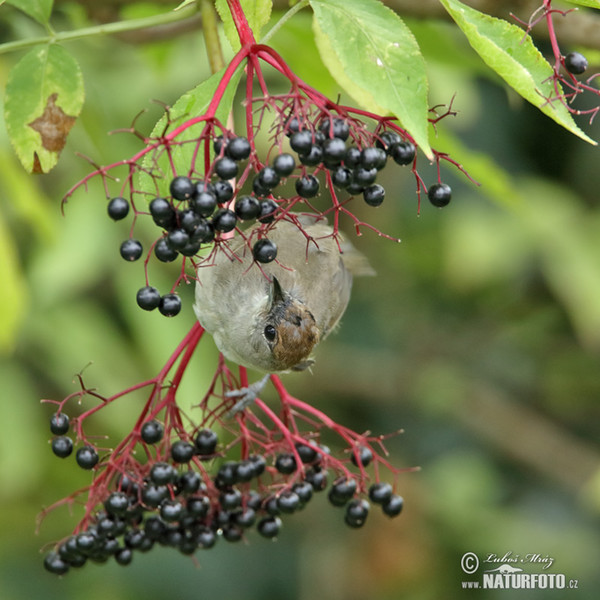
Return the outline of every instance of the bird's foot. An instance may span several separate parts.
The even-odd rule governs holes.
[[[237,398],[238,400],[226,415],[227,418],[231,418],[248,407],[257,399],[264,388],[270,377],[269,373],[260,380],[246,387],[241,388],[237,390],[232,390],[225,393],[225,398]]]

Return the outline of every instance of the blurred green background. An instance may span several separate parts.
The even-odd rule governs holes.
[[[0,335],[3,424],[0,445],[0,596],[3,600],[87,598],[138,599],[215,597],[240,599],[358,599],[510,598],[513,591],[463,591],[462,554],[538,554],[555,558],[551,571],[579,581],[579,590],[520,592],[528,598],[596,598],[600,587],[600,464],[599,460],[600,334],[600,151],[572,137],[488,77],[477,60],[446,24],[414,22],[412,26],[428,60],[433,104],[455,98],[456,119],[444,120],[434,145],[459,160],[482,185],[478,188],[449,168],[441,175],[454,189],[452,205],[441,211],[424,202],[419,215],[411,173],[391,166],[383,174],[388,197],[380,209],[357,206],[357,215],[403,241],[399,245],[367,232],[355,242],[378,271],[377,278],[356,281],[353,299],[338,333],[319,349],[313,374],[287,375],[285,382],[296,396],[315,404],[345,425],[379,434],[403,428],[406,432],[388,443],[393,464],[422,470],[401,475],[399,489],[406,501],[404,514],[391,522],[374,509],[365,528],[354,532],[343,524],[342,513],[318,496],[304,511],[288,519],[278,541],[272,544],[251,533],[246,544],[222,544],[192,560],[164,548],[136,556],[131,567],[91,564],[61,580],[42,571],[40,548],[70,532],[81,514],[77,506],[52,513],[35,535],[36,514],[44,507],[90,481],[72,460],[60,461],[49,451],[49,406],[38,403],[41,398],[59,399],[75,389],[74,374],[86,366],[86,382],[108,395],[154,374],[193,322],[190,288],[182,290],[186,308],[175,320],[141,312],[135,305],[135,292],[143,283],[143,266],[120,260],[117,247],[128,235],[128,224],[109,222],[101,189],[75,195],[61,217],[60,198],[89,168],[76,151],[105,164],[131,155],[140,145],[133,136],[106,134],[128,125],[140,109],[147,108],[137,127],[148,132],[161,111],[152,98],[170,103],[209,74],[201,37],[196,31],[167,41],[90,40],[68,44],[83,66],[87,101],[56,170],[43,177],[29,177],[17,162],[2,126],[0,136]],[[335,99],[339,90],[323,71],[312,43],[309,16],[300,14],[272,41],[302,77]],[[187,387],[190,404],[197,401],[213,368],[214,350],[209,340],[202,345]],[[122,436],[138,407],[129,403],[116,418],[98,415],[98,432]],[[7,40],[39,33],[26,18],[10,11],[0,27]],[[88,22],[81,9],[63,2],[55,20],[64,26]],[[174,276],[168,266],[150,271],[155,285],[166,287]],[[0,56],[1,84],[18,55]],[[600,125],[580,122],[588,134],[600,140]],[[425,182],[435,181],[435,171],[422,161]]]

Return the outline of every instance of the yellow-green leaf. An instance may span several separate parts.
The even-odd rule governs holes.
[[[572,133],[592,144],[597,143],[579,129],[565,105],[556,98],[552,80],[553,69],[534,45],[530,37],[519,27],[500,19],[495,18],[475,10],[456,0],[439,0],[443,5],[466,36],[471,45],[489,67],[499,74],[514,90],[545,114]]]
[[[48,23],[52,10],[53,0],[7,0],[7,3],[14,6],[42,24]]]
[[[428,87],[425,62],[413,34],[396,13],[377,0],[310,0],[319,27],[315,29],[322,58],[340,84],[359,102],[365,102],[369,106],[375,104],[398,118],[427,156],[431,156],[431,149],[428,142]]]
[[[57,45],[48,45],[31,50],[10,71],[6,87],[5,106],[5,118],[9,137],[22,164],[29,173],[45,173],[54,167],[65,144],[70,130],[81,111],[84,98],[83,78],[77,61],[63,48]]]
[[[567,0],[570,4],[574,4],[587,7],[596,8],[600,9],[600,0]]]

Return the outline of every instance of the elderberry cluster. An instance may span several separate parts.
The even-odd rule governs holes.
[[[258,453],[241,460],[224,460],[218,450],[219,438],[212,429],[204,428],[196,432],[192,441],[178,440],[171,444],[168,459],[152,461],[136,469],[120,470],[99,503],[101,507],[90,515],[85,527],[57,545],[44,559],[45,569],[60,576],[89,562],[103,563],[112,558],[119,564],[126,565],[132,561],[134,552],[147,552],[156,545],[173,548],[189,556],[200,549],[211,549],[221,537],[229,542],[238,542],[253,527],[261,537],[274,538],[279,533],[283,518],[304,508],[314,494],[327,489],[329,472],[325,459],[329,454],[328,448],[314,443],[296,443],[294,452],[282,451],[266,458]],[[375,482],[365,491],[359,492],[356,477],[347,474],[336,477],[329,489],[328,500],[335,507],[345,507],[344,522],[352,528],[362,527],[368,517],[371,502],[380,505],[383,513],[391,518],[399,515],[403,506],[403,499],[394,493],[390,483]],[[160,443],[164,435],[164,426],[158,420],[148,420],[140,427],[140,439],[147,447]],[[60,411],[51,417],[51,431],[58,435],[54,440],[65,440],[69,427],[68,417]],[[352,463],[364,469],[374,459],[370,448],[360,447],[352,457]],[[218,458],[223,460],[212,476],[202,466]],[[84,468],[93,468],[97,461],[93,465],[78,463]],[[303,464],[297,465],[296,455]]]

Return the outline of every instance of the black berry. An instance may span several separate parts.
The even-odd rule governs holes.
[[[203,218],[199,215],[193,209],[189,208],[184,210],[179,213],[179,223],[182,228],[189,234],[193,234],[196,229],[203,220]]]
[[[69,429],[69,416],[65,413],[61,412],[59,413],[54,413],[50,420],[50,429],[53,434],[58,435],[63,435],[67,433]]]
[[[232,210],[226,209],[220,209],[215,214],[212,219],[212,224],[215,230],[225,233],[231,231],[235,228],[237,220],[236,214]]]
[[[107,210],[109,217],[116,221],[123,219],[128,215],[130,206],[128,201],[124,198],[120,197],[115,197],[109,201],[108,205]]]
[[[588,62],[585,56],[578,52],[569,52],[565,57],[565,66],[567,70],[571,73],[576,74],[580,74],[584,73],[588,66]]]
[[[190,443],[183,440],[177,440],[171,447],[171,456],[173,460],[177,463],[185,463],[189,462],[195,453],[194,446]]]
[[[163,198],[159,197],[152,200],[149,205],[149,210],[154,222],[158,225],[166,229],[168,229],[175,224],[175,217],[176,213],[175,210],[169,201]]]
[[[331,178],[334,186],[341,189],[346,188],[352,181],[353,172],[348,167],[342,166],[338,166],[331,174]]]
[[[120,249],[120,253],[123,258],[128,261],[134,261],[138,260],[141,256],[143,252],[143,248],[141,243],[137,240],[133,239],[127,239],[121,244]]]
[[[290,490],[284,490],[277,498],[276,503],[279,510],[283,513],[289,514],[294,512],[299,509],[301,504],[300,497],[294,492]]]
[[[122,566],[128,566],[132,561],[133,557],[133,553],[132,549],[128,548],[120,548],[115,554],[115,559],[118,564]]]
[[[235,205],[235,213],[238,218],[243,221],[256,219],[260,213],[260,203],[258,199],[252,196],[245,195],[237,198]]]
[[[377,184],[372,184],[364,189],[363,196],[366,203],[371,206],[376,207],[382,204],[385,197],[385,190],[381,185]]]
[[[358,528],[363,526],[369,513],[369,504],[366,500],[357,498],[349,502],[346,508],[345,519],[346,524],[354,528]]]
[[[222,179],[226,180],[231,179],[237,176],[238,172],[238,166],[236,162],[231,158],[226,156],[222,158],[217,160],[215,164],[215,173]]]
[[[138,306],[144,310],[150,311],[158,307],[161,298],[160,293],[157,289],[151,286],[146,286],[139,289],[136,295],[136,299]]]
[[[214,193],[219,204],[223,204],[229,201],[233,197],[234,191],[232,186],[230,182],[225,180],[219,180],[214,183]]]
[[[363,467],[367,467],[371,462],[373,458],[373,453],[368,447],[364,446],[360,446],[356,451],[353,450],[351,454],[351,459],[352,463],[356,466],[362,465]],[[358,454],[358,460],[356,455],[356,454]]]
[[[273,516],[263,518],[258,524],[257,529],[260,535],[267,538],[271,538],[275,537],[278,533],[281,527],[281,521],[277,516]]]
[[[195,191],[195,186],[189,178],[184,176],[177,176],[171,181],[170,186],[170,192],[173,198],[181,201],[190,199]]]
[[[375,147],[367,147],[362,150],[361,155],[361,165],[367,170],[377,168],[382,160],[382,153],[383,155],[383,160],[385,160],[385,151],[379,148]]]
[[[264,238],[259,240],[254,244],[253,249],[253,256],[256,261],[262,263],[267,263],[271,262],[276,259],[277,253],[277,246],[270,240]]]
[[[299,155],[300,162],[307,166],[315,166],[323,162],[324,157],[323,148],[317,144],[311,146],[308,152]]]
[[[209,217],[214,211],[217,205],[217,199],[214,193],[209,191],[204,191],[204,182],[197,185],[196,194],[190,204],[191,208],[201,217]]]
[[[357,485],[355,479],[349,479],[341,478],[334,482],[330,490],[328,497],[331,503],[337,506],[343,505],[352,498],[356,490]]]
[[[341,163],[346,154],[346,146],[345,141],[338,137],[333,137],[335,138],[325,140],[323,147],[323,156],[325,160],[334,163]]]
[[[160,515],[163,520],[168,523],[178,521],[182,516],[184,511],[184,507],[182,503],[178,500],[165,499],[160,506]]]
[[[392,497],[393,491],[392,487],[389,483],[385,482],[378,482],[374,483],[369,487],[368,494],[371,501],[375,503],[382,504],[386,503]]]
[[[228,143],[226,147],[225,154],[233,160],[238,161],[246,159],[250,156],[251,148],[250,143],[247,138],[243,137],[237,137],[231,139]]]
[[[189,235],[183,228],[179,228],[171,231],[167,234],[166,240],[167,244],[172,250],[179,251],[187,245],[189,241]]]
[[[88,470],[93,468],[98,462],[99,458],[98,454],[95,449],[91,446],[85,446],[78,449],[76,453],[76,461],[79,466],[84,469]]]
[[[387,516],[394,517],[400,514],[402,510],[404,501],[402,497],[394,494],[382,505],[382,510]]]
[[[402,165],[407,165],[414,161],[416,150],[415,146],[411,142],[405,141],[401,141],[394,144],[388,148],[388,153],[397,164]]]
[[[265,166],[258,173],[256,177],[258,183],[263,189],[270,190],[274,188],[279,184],[280,180],[280,176],[273,167]]]
[[[367,186],[371,184],[375,181],[377,174],[377,168],[373,167],[369,169],[359,166],[354,171],[354,182],[361,186]]]
[[[224,491],[220,493],[219,501],[222,507],[227,510],[231,510],[239,507],[242,503],[242,494],[237,488],[231,488]]]
[[[296,469],[296,461],[294,455],[290,453],[282,453],[277,456],[275,462],[275,467],[280,473],[285,474],[289,474],[293,473]]]
[[[304,130],[293,133],[290,138],[290,145],[292,149],[300,155],[308,153],[313,145],[313,141],[311,132],[307,130]]]
[[[178,295],[173,293],[169,293],[161,297],[158,308],[161,314],[165,316],[171,317],[176,316],[180,312],[181,308],[181,300]]]
[[[278,203],[274,200],[270,198],[265,200],[260,203],[260,211],[258,219],[261,223],[272,223],[275,219],[275,214],[278,208]]]
[[[301,443],[297,443],[295,446],[297,452],[301,459],[302,463],[311,463],[315,461],[318,457],[318,452],[312,447],[306,444]]]
[[[439,207],[443,207],[449,204],[451,197],[451,189],[449,185],[442,183],[437,183],[430,186],[427,194],[430,201],[434,206]]]
[[[104,503],[104,507],[107,513],[111,515],[118,516],[122,516],[126,514],[129,503],[129,499],[127,495],[123,492],[119,491],[115,491],[110,494]]]
[[[166,485],[174,482],[177,476],[177,472],[174,466],[165,462],[157,462],[152,465],[149,474],[150,481],[157,485]]]
[[[175,260],[178,256],[178,252],[169,246],[166,238],[162,238],[157,241],[154,247],[154,253],[157,259],[162,262],[171,262]]]
[[[209,429],[203,429],[198,432],[194,441],[198,454],[202,456],[209,456],[214,454],[215,452],[218,441],[218,437],[216,433]]]
[[[318,194],[319,190],[319,180],[312,174],[303,176],[296,180],[295,187],[297,194],[301,197],[306,198],[310,198],[314,197]]]
[[[305,477],[305,481],[309,483],[312,487],[315,492],[317,492],[325,490],[327,486],[327,471],[318,467],[314,467],[306,471]]]
[[[280,177],[284,177],[290,175],[294,170],[296,165],[294,157],[288,153],[282,153],[275,157],[273,161],[273,168]]]
[[[376,146],[385,150],[389,154],[390,149],[393,145],[401,142],[402,140],[399,134],[395,132],[391,131],[384,131],[376,142]]]
[[[197,492],[200,488],[202,482],[199,473],[195,471],[190,470],[183,473],[178,477],[177,482],[177,491],[180,493],[192,493]]]
[[[333,128],[331,125],[331,119],[328,117],[321,122],[319,129],[326,137],[334,137],[339,138],[343,141],[349,138],[350,130],[349,125],[345,120],[338,118],[333,119]]]
[[[348,167],[352,168],[356,166],[361,162],[361,158],[362,154],[358,148],[354,147],[349,147],[344,158],[344,164]]]
[[[73,444],[72,440],[68,437],[64,436],[60,436],[53,439],[51,443],[52,450],[55,455],[61,458],[65,458],[69,456],[72,452],[73,448]]]
[[[44,559],[44,568],[51,573],[58,575],[63,575],[68,572],[70,567],[68,563],[61,558],[56,552],[49,552]]]
[[[157,421],[153,420],[145,422],[142,426],[140,434],[143,441],[149,444],[153,444],[161,440],[163,436],[164,429],[161,423]]]

